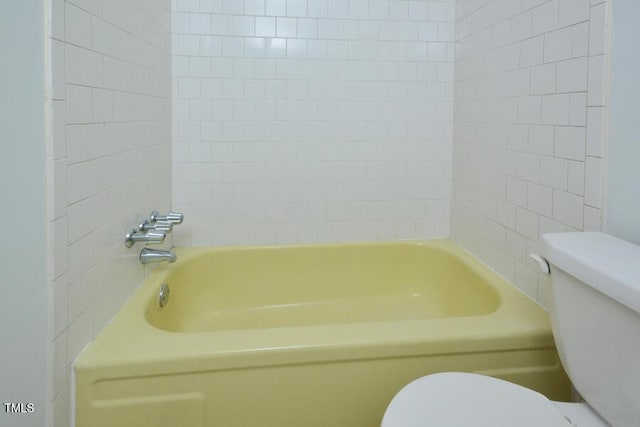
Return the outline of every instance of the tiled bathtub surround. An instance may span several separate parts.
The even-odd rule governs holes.
[[[454,158],[454,192],[452,208],[452,237],[522,290],[544,304],[544,280],[527,254],[536,252],[538,236],[545,232],[571,230],[596,230],[600,228],[601,188],[604,119],[606,106],[605,85],[607,45],[606,24],[608,5],[604,0],[457,0],[456,35]]]
[[[448,236],[449,232],[455,2],[446,1],[349,0],[174,0],[173,27],[173,208],[184,212],[190,222],[175,233],[177,245],[294,243]]]
[[[49,270],[52,285],[53,319],[50,335],[52,339],[52,380],[50,384],[54,425],[64,427],[71,426],[71,414],[69,410],[71,364],[79,353],[100,331],[144,277],[144,269],[137,261],[138,248],[126,249],[122,242],[127,228],[153,209],[169,210],[171,197],[170,144],[170,4],[164,0],[53,0],[49,2],[50,12],[48,49],[51,72],[47,77],[48,113],[51,127],[48,144],[50,244],[51,264]]]

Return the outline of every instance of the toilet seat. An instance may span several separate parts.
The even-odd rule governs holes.
[[[567,427],[574,426],[562,414],[554,403],[540,393],[509,382],[477,374],[448,372],[419,378],[406,386],[393,398],[386,411],[382,423],[382,427],[424,427],[428,426],[449,427],[500,427],[504,426],[533,427]]]

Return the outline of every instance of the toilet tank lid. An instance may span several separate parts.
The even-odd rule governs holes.
[[[633,310],[640,313],[640,247],[631,243],[603,233],[595,232],[572,232],[568,233],[556,233],[544,234],[541,238],[541,251],[549,263],[584,282],[595,289]]]

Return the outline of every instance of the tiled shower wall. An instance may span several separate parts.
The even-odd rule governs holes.
[[[455,2],[449,1],[353,0],[173,0],[173,208],[184,213],[189,222],[176,232],[176,245],[297,243],[448,236],[451,186],[453,71]]]
[[[572,230],[600,230],[602,199],[601,183],[606,104],[607,24],[608,2],[599,0],[457,0],[456,32],[454,162],[454,191],[452,209],[452,237],[484,262],[533,298],[545,305],[545,279],[527,255],[537,252],[539,235],[546,232]]]
[[[46,3],[50,14],[48,24],[48,59],[51,71],[47,78],[47,112],[49,120],[48,163],[49,183],[48,206],[51,235],[49,239],[51,295],[53,311],[50,331],[52,359],[50,389],[55,427],[71,426],[70,399],[72,363],[79,353],[102,329],[144,277],[144,269],[137,261],[138,247],[126,250],[123,240],[128,227],[154,209],[168,210],[170,206],[171,182],[170,141],[170,6],[167,0],[51,0]]]

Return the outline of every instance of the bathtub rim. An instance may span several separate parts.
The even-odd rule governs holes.
[[[154,297],[158,287],[172,266],[159,265],[143,282],[94,341],[82,352],[74,364],[76,371],[87,371],[98,367],[118,373],[118,377],[133,376],[218,370],[352,360],[421,356],[426,354],[473,353],[487,351],[512,351],[555,347],[547,312],[534,301],[489,269],[465,250],[449,239],[437,240],[417,240],[326,244],[321,246],[417,245],[434,247],[454,255],[492,286],[498,294],[499,306],[494,312],[477,316],[295,327],[204,332],[174,332],[158,329],[146,321],[145,312],[149,299]],[[294,247],[294,246],[273,246],[176,248],[176,252],[183,261],[206,252],[249,250]],[[316,247],[319,245],[294,245],[298,247]],[[190,360],[180,365],[180,360]],[[474,326],[469,328],[470,318]]]

